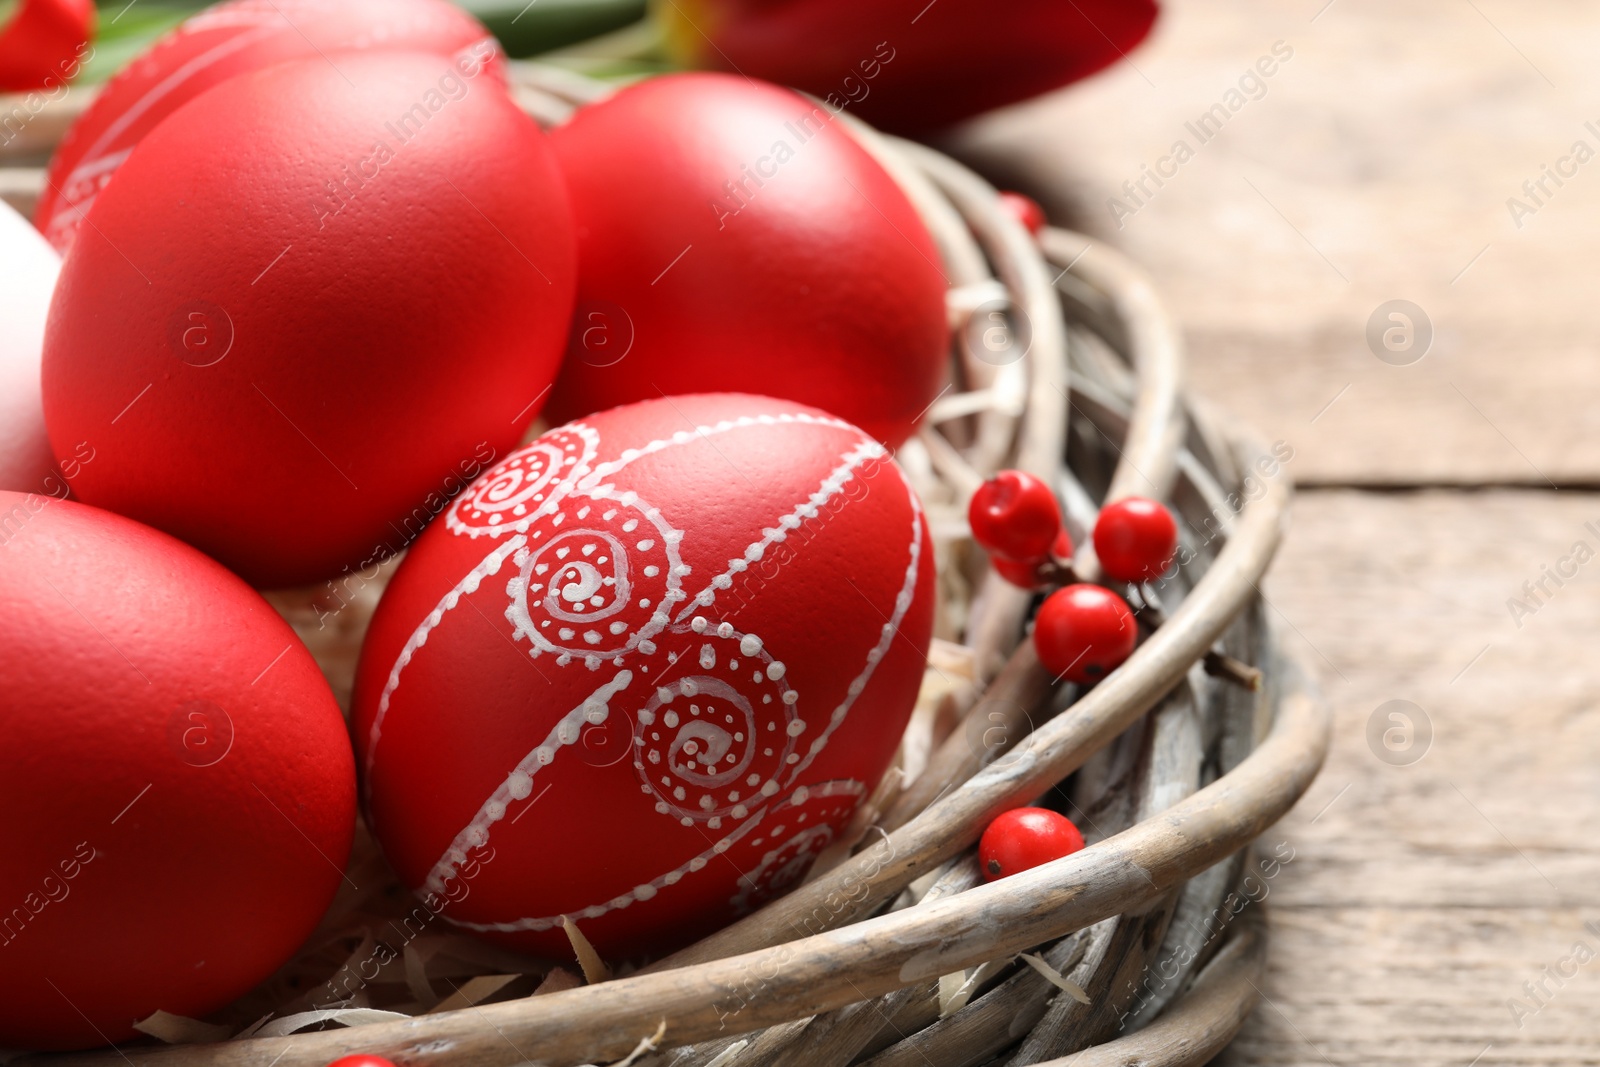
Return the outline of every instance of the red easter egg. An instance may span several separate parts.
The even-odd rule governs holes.
[[[84,57],[90,50],[88,43],[96,24],[96,11],[92,0],[21,0],[8,20],[0,18],[0,92],[19,93],[34,90],[46,90],[54,94],[65,90],[66,83],[77,75]]]
[[[447,0],[232,0],[198,12],[117,73],[69,129],[53,157],[35,214],[35,224],[64,253],[98,194],[131,151],[147,134],[186,102],[228,79],[291,60],[321,58],[332,64],[337,53],[352,50],[415,50],[459,58],[467,66],[492,65],[496,79],[501,77],[498,45],[479,21]]]
[[[516,445],[554,377],[569,321],[575,270],[570,214],[560,177],[542,133],[494,84],[467,78],[447,58],[389,51],[286,64],[228,81],[182,108],[145,139],[99,198],[62,271],[47,331],[43,372],[46,423],[58,459],[86,439],[98,453],[72,486],[81,499],[147,522],[200,547],[260,586],[299,584],[373,563],[407,543],[467,481]]]
[[[355,820],[355,772],[346,730],[335,700],[305,646],[262,598],[221,566],[164,534],[108,512],[48,497],[0,491],[0,673],[7,689],[0,738],[0,1043],[3,1048],[83,1048],[134,1037],[133,1024],[158,1010],[196,1018],[247,992],[283,964],[315,928],[341,882]]]
[[[61,263],[56,253],[10,206],[0,202],[0,440],[0,489],[65,496],[65,483],[56,475],[55,463],[45,429],[40,382],[40,360],[47,311]]]
[[[794,886],[888,768],[920,688],[936,595],[932,546],[918,500],[880,444],[840,419],[784,400],[725,394],[670,397],[619,408],[550,431],[481,477],[414,546],[379,605],[360,660],[353,714],[369,819],[392,865],[430,910],[459,926],[522,949],[571,956],[562,917],[573,920],[601,953],[616,958],[658,953],[699,937]]]
[[[903,441],[942,387],[948,352],[945,283],[934,242],[904,193],[828,110],[784,89],[722,74],[682,74],[645,80],[579,112],[550,136],[572,194],[580,248],[579,298],[566,362],[550,403],[552,420],[568,419],[624,403],[683,393],[740,390],[815,405],[852,422],[892,447]]]

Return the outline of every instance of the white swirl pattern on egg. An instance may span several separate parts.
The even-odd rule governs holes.
[[[666,523],[657,509],[641,503],[634,493],[613,494],[606,486],[564,497],[561,510],[536,518],[528,531],[528,546],[513,557],[519,571],[506,584],[510,602],[504,613],[515,629],[515,638],[531,643],[536,653],[556,653],[562,666],[579,656],[593,670],[603,661],[636,650],[649,654],[655,649],[650,639],[669,624],[671,605],[684,597],[680,583],[687,571],[678,548],[683,534]]]
[[[657,797],[656,810],[687,825],[702,823],[719,830],[726,818],[741,820],[766,804],[786,785],[799,758],[794,749],[806,726],[798,711],[799,694],[786,682],[783,664],[773,659],[754,635],[741,633],[725,622],[713,629],[704,617],[697,615],[689,625],[674,627],[675,669],[653,679],[654,693],[636,716],[634,766],[645,789]]]
[[[472,537],[495,536],[525,531],[534,519],[555,513],[561,501],[589,471],[600,440],[594,430],[577,423],[544,434],[538,441],[507,458],[485,475],[479,484],[459,497],[446,512],[446,524],[452,531]]]

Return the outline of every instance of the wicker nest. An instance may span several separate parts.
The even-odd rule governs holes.
[[[170,1044],[35,1058],[22,1063],[319,1067],[348,1052],[377,1052],[405,1065],[625,1063],[658,1067],[1037,1064],[1202,1064],[1231,1038],[1256,1001],[1266,950],[1259,900],[1289,852],[1250,848],[1308,787],[1326,752],[1328,722],[1264,619],[1258,585],[1278,544],[1291,491],[1277,456],[1182,392],[1179,336],[1145,277],[1114,250],[1062,229],[1034,238],[998,206],[995,190],[960,165],[922,146],[887,138],[838,115],[904,186],[936,237],[951,285],[952,381],[898,457],[925,500],[937,547],[942,605],[926,685],[894,769],[804,885],[742,921],[644,970],[616,977],[577,940],[584,976],[437,930],[395,946],[356,993],[331,1004],[318,996],[336,973],[370,959],[413,905],[363,833],[344,889],[318,934],[278,976],[207,1023],[157,1015],[143,1027]],[[1123,667],[1089,690],[1051,683],[1024,634],[1033,596],[1000,581],[967,538],[964,504],[979,481],[1003,465],[1027,470],[1057,486],[1076,545],[1085,545],[1098,501],[1137,493],[1168,500],[1182,520],[1181,568],[1142,599],[1141,618],[1161,621]],[[993,815],[1045,796],[1081,824],[1090,845],[1077,854],[991,884],[980,884],[973,845]],[[366,620],[390,569],[359,585],[273,594],[345,698]],[[610,88],[555,68],[512,63],[517,99],[541,123],[557,123]],[[19,150],[47,148],[88,94],[41,118]],[[40,171],[0,167],[0,191],[26,207]],[[1084,581],[1099,573],[1087,550],[1074,565]]]

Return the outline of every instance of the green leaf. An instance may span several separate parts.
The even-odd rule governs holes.
[[[458,0],[459,4],[479,18],[498,39],[509,56],[524,57],[556,49],[606,33],[639,21],[646,14],[646,0],[517,0]],[[80,78],[80,84],[92,84],[105,81],[186,18],[211,4],[193,0],[96,0],[100,18],[94,53]],[[8,4],[17,0],[0,0],[0,17]]]
[[[625,26],[644,18],[646,11],[646,0],[485,0],[459,0],[461,5],[478,17],[494,33],[510,57],[525,57],[563,47]]]

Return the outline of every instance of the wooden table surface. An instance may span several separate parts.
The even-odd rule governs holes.
[[[1296,450],[1290,469],[1301,484],[1292,533],[1266,592],[1291,641],[1318,673],[1335,713],[1335,744],[1322,777],[1268,840],[1292,844],[1296,857],[1271,887],[1272,960],[1263,1003],[1221,1061],[1228,1064],[1600,1064],[1600,660],[1593,635],[1600,612],[1600,341],[1600,7],[1560,0],[1529,7],[1504,0],[1174,0],[1151,43],[1091,83],[982,121],[948,147],[1045,202],[1054,217],[1117,243],[1148,266],[1186,327],[1194,387]],[[1431,347],[1376,356],[1365,336],[1374,310],[1396,298],[1418,305],[1433,329]],[[1407,737],[1390,701],[1408,701],[1429,723]],[[1203,144],[1190,127],[1216,103],[1225,108]],[[1278,46],[1270,77],[1239,79]],[[1147,165],[1171,175],[1137,187]],[[1181,139],[1193,150],[1180,165],[1172,153]]]

